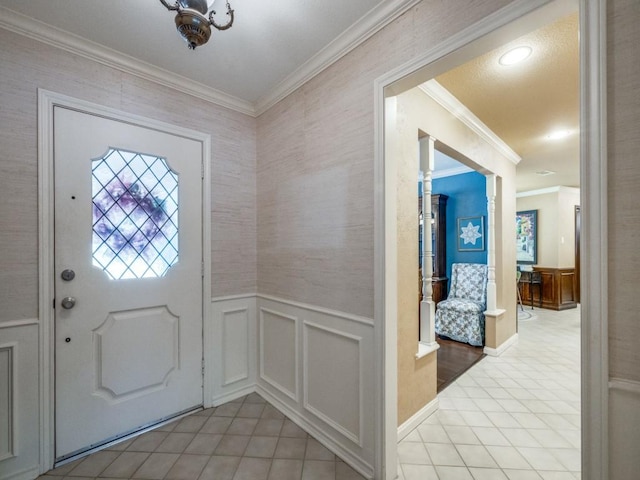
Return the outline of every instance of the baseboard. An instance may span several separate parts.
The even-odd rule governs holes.
[[[238,389],[216,397],[212,398],[212,402],[213,406],[218,406],[228,402],[232,401],[249,394],[256,392],[256,384],[251,384]]]
[[[516,332],[514,335],[504,342],[496,349],[484,346],[483,352],[487,355],[495,357],[499,356],[510,347],[518,343],[518,335]]]
[[[319,442],[336,455],[360,474],[367,479],[373,479],[373,467],[355,455],[342,445],[340,441],[307,420],[299,413],[273,395],[259,384],[256,387],[256,392],[268,401],[273,406],[297,425],[315,438]]]
[[[399,442],[431,415],[437,411],[439,407],[439,399],[436,397],[401,425],[398,428],[398,442]]]
[[[7,475],[0,475],[0,480],[32,480],[36,479],[39,475],[39,466],[34,466],[21,471]]]

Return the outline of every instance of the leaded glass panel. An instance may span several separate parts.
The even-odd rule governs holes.
[[[99,267],[113,279],[121,279],[163,277],[171,266],[178,261],[178,176],[172,172],[163,158],[124,150],[110,148],[104,156],[92,161],[93,235],[93,265]]]

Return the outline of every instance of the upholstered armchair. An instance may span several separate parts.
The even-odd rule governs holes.
[[[435,329],[436,333],[454,340],[481,347],[484,343],[485,325],[484,313],[486,306],[487,265],[482,264],[455,263],[452,266],[451,282],[448,298],[437,304],[435,320]]]

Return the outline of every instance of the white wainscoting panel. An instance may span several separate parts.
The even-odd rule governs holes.
[[[211,343],[214,347],[212,366],[206,369],[205,375],[211,374],[213,379],[213,391],[212,405],[218,405],[242,396],[255,390],[257,366],[256,354],[257,348],[256,298],[254,294],[229,297],[221,297],[212,299],[212,305],[213,339]]]
[[[259,376],[256,390],[286,415],[367,478],[373,475],[376,420],[375,416],[374,335],[373,320],[362,317],[265,295],[258,295],[257,306],[259,314]]]
[[[38,374],[38,325],[36,320],[30,321],[11,322],[5,325],[0,322],[0,480],[31,480],[39,474],[39,425]]]
[[[14,398],[15,388],[15,359],[16,343],[0,344],[0,462],[14,456],[15,446],[14,448],[15,428],[15,416],[14,412],[15,402]]]
[[[260,379],[290,398],[293,402],[298,402],[298,370],[299,362],[298,321],[297,317],[283,312],[282,309],[271,309],[259,305]]]
[[[304,322],[303,339],[303,363],[304,367],[303,386],[303,402],[304,408],[318,417],[358,445],[362,446],[363,406],[362,386],[363,366],[362,337],[348,334],[310,322]]]
[[[610,480],[624,480],[637,478],[640,471],[640,455],[631,452],[639,452],[640,438],[640,389],[640,383],[626,380],[613,378],[609,383],[609,452]]]

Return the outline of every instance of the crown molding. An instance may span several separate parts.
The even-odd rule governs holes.
[[[175,73],[160,68],[104,46],[11,10],[0,6],[0,27],[10,31],[47,44],[116,69],[214,104],[246,114],[255,116],[255,110],[253,104],[202,84]]]
[[[458,175],[475,171],[469,167],[462,165],[463,166],[442,170],[435,170],[432,175],[433,179],[443,178]]]
[[[575,187],[570,187],[559,185],[555,186],[549,187],[533,190],[520,192],[516,193],[516,198],[520,198],[540,195],[552,193],[563,193],[580,194],[580,189]]]
[[[351,51],[421,1],[422,0],[388,0],[380,3],[371,11],[361,18],[324,48],[283,80],[268,94],[260,98],[255,104],[256,116],[260,115]]]
[[[521,157],[514,151],[484,123],[463,104],[445,88],[435,80],[430,80],[418,86],[423,92],[439,104],[446,110],[494,148],[516,165],[521,161]]]

